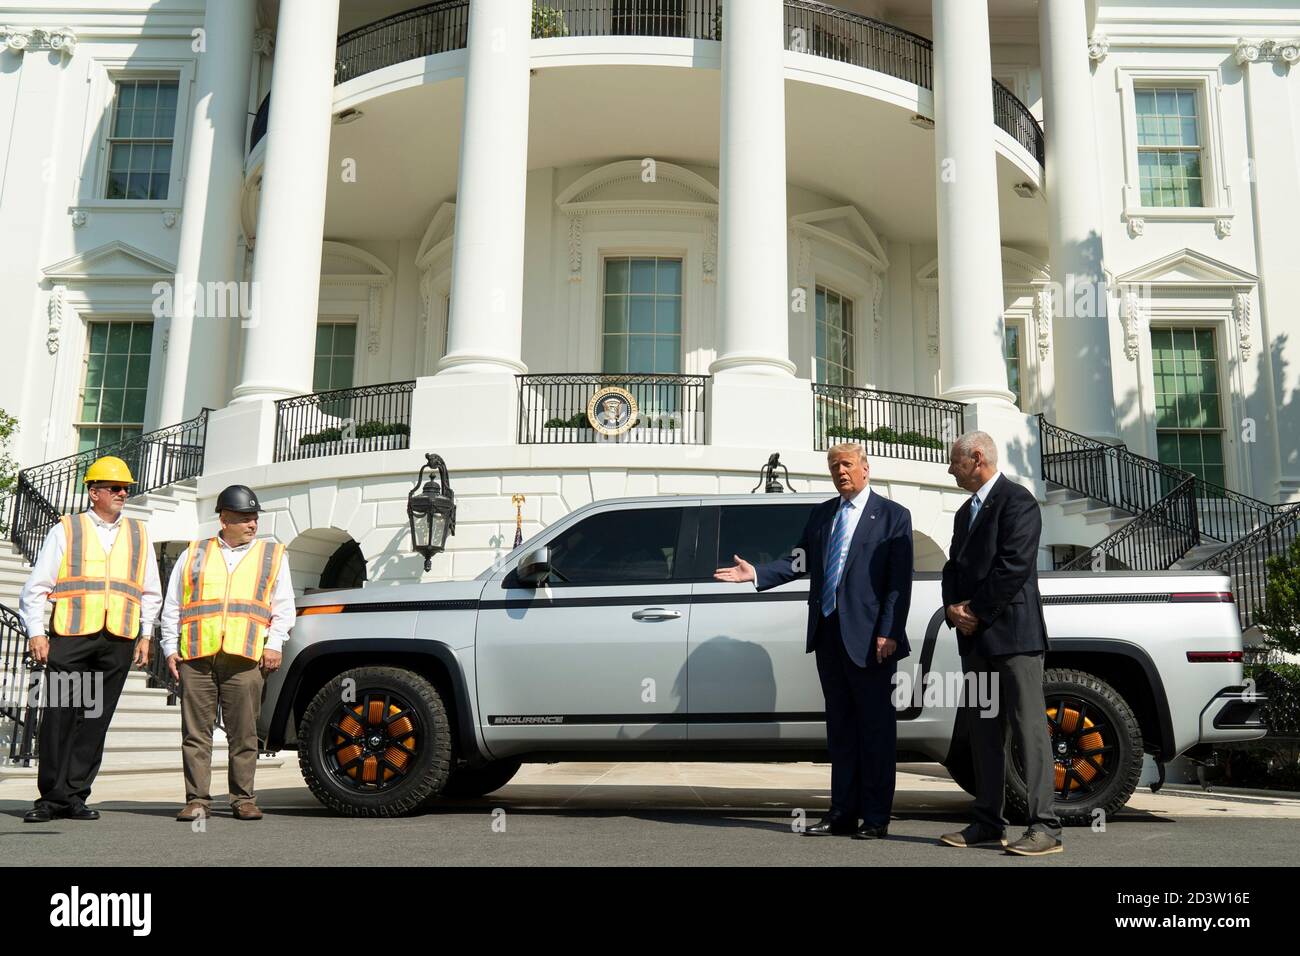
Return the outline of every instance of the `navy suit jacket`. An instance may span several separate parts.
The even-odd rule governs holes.
[[[913,544],[910,511],[872,491],[868,498],[848,549],[836,596],[842,636],[850,658],[859,666],[876,667],[875,637],[884,636],[893,639],[898,647],[885,664],[908,657],[910,649],[905,630],[910,606],[913,566]],[[810,580],[806,651],[814,651],[817,629],[822,616],[821,594],[825,571],[825,554],[831,526],[843,496],[838,495],[813,509],[793,556],[756,566],[757,590],[765,590],[806,575]]]

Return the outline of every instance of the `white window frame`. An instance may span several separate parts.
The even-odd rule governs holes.
[[[1156,420],[1154,373],[1154,354],[1151,343],[1152,330],[1177,329],[1210,330],[1213,334],[1220,412],[1225,488],[1241,490],[1240,478],[1249,472],[1239,460],[1240,444],[1236,439],[1238,430],[1234,423],[1244,420],[1245,412],[1237,380],[1235,356],[1228,344],[1232,321],[1230,315],[1211,316],[1202,311],[1188,311],[1181,309],[1155,310],[1142,336],[1142,348],[1144,360],[1143,379],[1150,397],[1151,409],[1149,421],[1150,458],[1158,461],[1158,428]]]
[[[1222,130],[1221,77],[1218,69],[1199,69],[1177,70],[1161,68],[1118,67],[1115,74],[1118,93],[1120,97],[1124,159],[1123,213],[1125,220],[1140,219],[1179,221],[1213,221],[1231,219],[1234,215]],[[1202,199],[1206,205],[1191,207],[1142,206],[1141,199],[1135,88],[1190,88],[1196,91],[1198,131],[1202,155]]]
[[[352,325],[355,331],[353,361],[353,384],[345,387],[356,388],[368,383],[357,380],[365,377],[363,362],[366,351],[364,336],[365,329],[363,312],[348,303],[327,302],[322,304],[324,308],[317,314],[314,330],[322,324],[339,324]],[[313,376],[314,378],[315,344],[315,334],[313,331]]]
[[[135,212],[180,211],[182,203],[192,109],[195,61],[191,59],[167,58],[104,58],[91,61],[87,80],[91,88],[87,101],[84,134],[85,174],[78,181],[75,208],[79,210],[105,210]],[[137,79],[175,79],[178,85],[176,115],[168,196],[165,200],[105,199],[107,184],[109,143],[113,105],[118,81]]]
[[[1019,353],[1018,357],[1020,388],[1019,401],[1016,406],[1021,412],[1032,413],[1034,407],[1032,390],[1029,385],[1029,365],[1027,353],[1028,336],[1031,323],[1030,317],[1014,307],[1004,311],[1003,318],[1003,363],[1005,368],[1007,360],[1005,354],[1005,330],[1010,327],[1016,327],[1019,332]]]
[[[604,329],[607,263],[610,259],[635,258],[675,259],[681,263],[681,292],[679,296],[681,307],[679,341],[679,371],[671,373],[636,373],[630,372],[625,374],[692,374],[685,371],[688,354],[686,328],[687,294],[689,260],[685,250],[667,251],[649,251],[644,249],[635,251],[621,251],[616,248],[600,248],[597,254],[598,264],[598,285],[596,328],[596,359],[592,368],[603,375]]]
[[[812,381],[818,384],[816,378],[816,325],[817,319],[815,311],[816,291],[820,288],[838,295],[842,302],[848,303],[851,311],[850,324],[850,334],[852,338],[852,380],[846,384],[855,387],[861,387],[858,383],[863,380],[864,375],[862,363],[865,352],[862,341],[862,321],[859,313],[860,297],[827,277],[815,275],[811,295],[810,322],[812,337],[810,356],[812,364],[810,370]]]

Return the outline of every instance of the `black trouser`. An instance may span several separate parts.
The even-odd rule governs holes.
[[[57,812],[84,806],[101,763],[106,734],[133,661],[135,641],[100,632],[89,637],[50,635],[46,701],[38,736],[38,786],[40,797],[35,804]],[[102,685],[93,675],[102,673]]]
[[[1011,738],[1023,756],[1027,795],[1029,829],[1044,831],[1059,841],[1062,827],[1054,808],[1053,776],[1054,768],[1043,691],[1044,654],[1040,652],[986,657],[974,650],[961,658],[965,674],[996,674],[999,699],[997,717],[982,716],[977,702],[965,701],[965,722],[969,732],[976,791],[973,812],[976,822],[1004,833],[1007,823],[1004,813],[1006,742]]]
[[[873,826],[888,825],[895,790],[897,714],[893,701],[893,679],[897,666],[895,659],[865,668],[854,664],[843,643],[837,610],[820,621],[815,638],[815,656],[826,705],[827,741],[832,766],[831,783],[831,812]]]

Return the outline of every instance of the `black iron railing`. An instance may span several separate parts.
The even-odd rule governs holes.
[[[343,454],[408,448],[414,380],[318,392],[277,401],[274,461],[278,462]]]
[[[198,416],[188,421],[19,471],[9,532],[10,538],[29,562],[33,562],[45,536],[63,515],[76,513],[88,508],[88,497],[84,483],[85,471],[93,461],[104,456],[115,456],[125,461],[135,479],[131,494],[137,496],[177,482],[196,477],[202,472],[209,409],[203,409]]]
[[[1278,506],[1274,517],[1234,543],[1197,564],[1195,568],[1221,570],[1231,575],[1240,625],[1244,631],[1254,625],[1265,603],[1269,560],[1285,553],[1300,535],[1300,504]]]
[[[597,443],[605,444],[707,444],[706,386],[710,376],[702,375],[633,373],[554,373],[518,375],[519,395],[518,443],[523,444]],[[593,428],[588,418],[588,405],[599,390],[613,386],[627,390],[636,402],[637,414],[631,426],[618,435],[607,435]]]
[[[1196,481],[1190,474],[1169,493],[1117,531],[1063,566],[1060,570],[1124,570],[1147,571],[1168,569],[1198,543]]]
[[[18,614],[7,606],[0,605],[0,728],[8,732],[8,760],[29,767],[36,754],[36,741],[44,695],[45,666],[32,663],[27,651],[28,639],[26,628]]]
[[[1106,505],[1135,514],[1146,512],[1193,476],[1188,472],[1133,453],[1122,445],[1110,445],[1068,430],[1047,421],[1039,414],[1042,476],[1045,480],[1088,496]]]
[[[786,48],[855,65],[890,75],[926,89],[933,89],[933,43],[928,39],[876,19],[809,0],[785,0]],[[711,40],[722,40],[722,0],[539,0],[534,4],[533,37],[650,36]],[[468,0],[442,0],[362,26],[339,37],[336,60],[336,84],[411,59],[465,48],[468,34]],[[992,80],[994,124],[1008,133],[1042,164],[1044,160],[1043,133],[1035,117],[1010,91]],[[261,137],[255,131],[249,148]]]
[[[868,456],[897,458],[946,463],[952,442],[964,432],[964,403],[916,395],[847,386],[839,386],[814,383],[814,449],[825,450],[837,443],[856,442],[864,446]]]
[[[1280,512],[1287,510],[1287,506],[1270,504],[1198,478],[1196,480],[1196,497],[1198,501],[1198,517],[1201,534],[1221,542],[1234,542],[1256,529],[1272,521]]]
[[[270,109],[270,95],[269,91],[262,101],[255,115],[250,131],[248,149],[250,153],[266,134],[268,126]]]
[[[402,62],[436,54],[465,48],[468,34],[469,0],[441,0],[430,4],[393,15],[343,34],[338,40],[335,70],[335,84]]]

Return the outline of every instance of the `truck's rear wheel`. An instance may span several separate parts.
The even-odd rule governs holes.
[[[470,798],[483,796],[504,787],[513,778],[520,768],[521,764],[519,760],[497,760],[478,767],[461,767],[452,771],[439,796],[449,798]]]
[[[1055,810],[1064,825],[1090,825],[1098,808],[1108,817],[1123,808],[1136,788],[1142,768],[1143,746],[1140,726],[1127,702],[1110,684],[1087,672],[1070,669],[1046,669],[1044,676],[1044,692],[1048,729],[1054,761],[1053,782]],[[1026,818],[1027,804],[1023,760],[1018,748],[1010,742],[1007,767],[1007,814],[1021,820]]]
[[[442,789],[448,779],[451,748],[450,727],[439,691],[424,677],[411,671],[392,667],[363,667],[344,672],[322,687],[307,707],[299,726],[300,768],[307,785],[324,806],[347,816],[395,816],[411,813]]]

